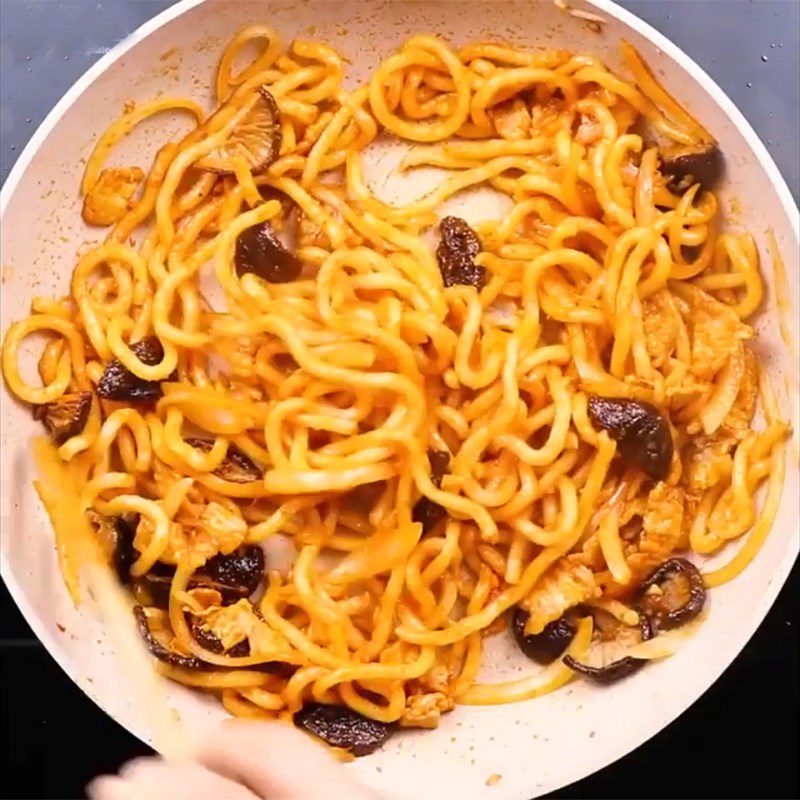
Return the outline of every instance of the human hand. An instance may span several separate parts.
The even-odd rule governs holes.
[[[327,750],[301,731],[281,723],[238,720],[225,723],[196,748],[191,758],[180,761],[166,761],[159,757],[140,758],[126,764],[117,776],[100,776],[87,787],[90,800],[322,800],[377,800],[377,796],[359,784]]]

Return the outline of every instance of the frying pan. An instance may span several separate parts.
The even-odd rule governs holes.
[[[758,242],[768,291],[757,323],[757,353],[772,381],[783,414],[797,429],[798,212],[776,166],[746,120],[714,82],[685,54],[641,20],[606,0],[574,1],[572,7],[604,18],[602,23],[575,16],[549,2],[435,2],[269,2],[265,0],[184,0],[153,19],[105,56],[72,87],[44,121],[16,163],[0,195],[3,281],[2,329],[26,314],[33,295],[60,295],[66,291],[77,250],[101,235],[81,223],[78,192],[83,163],[97,137],[128,100],[143,101],[159,94],[191,96],[211,107],[213,76],[222,47],[238,27],[267,21],[288,41],[297,36],[322,38],[349,58],[351,86],[365,79],[378,62],[411,35],[429,31],[459,42],[500,37],[521,44],[588,52],[621,69],[617,45],[624,38],[636,46],[669,90],[716,136],[727,161],[721,195],[731,227],[750,230]],[[646,741],[679,715],[715,681],[744,646],[770,608],[798,553],[798,455],[796,438],[790,443],[786,484],[774,529],[753,563],[737,580],[713,590],[707,620],[676,654],[613,686],[602,689],[577,681],[555,693],[523,703],[493,707],[457,707],[436,730],[403,732],[377,753],[350,765],[368,785],[397,797],[521,798],[550,792],[606,766]],[[154,742],[150,716],[126,685],[125,665],[91,601],[74,609],[59,576],[51,528],[31,486],[30,439],[40,431],[30,411],[4,395],[2,421],[2,531],[0,569],[9,590],[39,639],[80,688],[113,718],[146,742]],[[435,172],[407,181],[393,171],[401,155],[392,143],[382,143],[367,159],[371,181],[389,202],[405,202],[438,178]],[[143,125],[113,153],[112,164],[149,164],[158,144],[185,129],[186,120],[163,116]],[[175,685],[167,701],[190,727],[198,729],[225,714],[216,701]],[[503,680],[531,668],[503,636],[490,639],[480,680]],[[786,263],[788,281],[775,279],[769,248],[769,229]],[[455,200],[466,216],[487,215],[486,199]],[[24,375],[31,376],[36,364],[34,343],[20,355]],[[733,556],[734,544],[714,560],[721,562]]]

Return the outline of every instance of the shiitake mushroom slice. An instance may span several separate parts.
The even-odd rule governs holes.
[[[441,240],[435,252],[445,288],[456,285],[470,285],[480,290],[486,282],[486,271],[484,267],[475,264],[475,259],[482,247],[480,240],[475,232],[464,219],[453,216],[447,216],[442,219],[439,225]]]
[[[144,380],[131,372],[115,357],[106,366],[98,383],[97,392],[100,397],[109,400],[128,402],[153,403],[162,396],[161,381]],[[149,366],[154,366],[162,361],[164,355],[163,346],[156,336],[147,336],[129,347],[141,362]]]
[[[696,618],[702,611],[706,598],[706,591],[701,573],[694,564],[683,558],[671,558],[653,570],[640,586],[640,603],[645,612],[651,617],[659,630],[666,630],[678,627]],[[647,591],[657,586],[658,592]]]
[[[276,100],[264,84],[259,89],[252,107],[233,129],[223,144],[196,162],[195,166],[201,169],[228,175],[234,171],[233,159],[239,158],[244,160],[250,170],[255,174],[262,172],[278,158],[282,139],[281,115]]]
[[[138,556],[133,544],[139,516],[135,514],[117,515],[104,515],[90,509],[87,514],[89,520],[99,536],[102,545],[110,557],[111,562],[120,580],[124,584],[128,583],[130,576],[130,568]]]
[[[188,583],[187,589],[204,588],[215,589],[220,593],[223,605],[228,605],[250,596],[259,586],[263,578],[265,565],[264,553],[259,545],[247,545],[239,548],[229,555],[220,554],[207,561],[202,570],[194,573]],[[153,606],[163,609],[169,607],[169,596],[174,567],[158,562],[148,572],[137,580],[146,591]]]
[[[137,514],[123,515],[114,517],[114,525],[116,532],[116,540],[112,560],[116,572],[123,583],[127,583],[130,577],[130,568],[138,556],[138,551],[134,548],[133,543],[139,519]]]
[[[186,669],[197,670],[208,669],[208,665],[197,657],[180,654],[170,650],[157,640],[150,629],[146,613],[141,605],[136,605],[133,610],[139,630],[151,654],[159,660],[170,665]],[[245,639],[227,650],[223,646],[219,638],[211,631],[205,629],[193,618],[190,622],[190,630],[193,637],[204,649],[216,654],[223,654],[233,657],[245,657],[250,655],[249,641]],[[280,668],[270,661],[263,665],[254,665],[253,670],[262,666],[266,672],[278,672]]]
[[[675,144],[660,149],[661,171],[667,180],[667,184],[671,191],[681,194],[697,183],[705,190],[712,189],[718,181],[723,169],[723,160],[721,151],[715,142],[702,142],[692,145]]]
[[[428,533],[445,515],[445,510],[438,504],[426,497],[421,497],[416,503],[412,511],[412,521],[422,523],[424,533]],[[428,450],[427,454],[431,465],[431,480],[437,488],[441,487],[442,478],[449,468],[450,456],[447,451],[433,450]]]
[[[247,586],[222,584],[201,573],[196,573],[189,582],[187,586],[188,589],[205,588],[217,590],[220,594],[222,599],[222,605],[229,605],[248,597],[252,593]],[[150,605],[162,609],[169,608],[169,600],[172,577],[151,572],[137,579],[137,583],[145,589],[150,599]]]
[[[388,724],[368,718],[345,706],[327,705],[313,703],[304,705],[294,716],[295,724],[332,746],[345,749],[357,756],[369,755],[385,743],[392,731],[392,727]]]
[[[598,667],[581,662],[570,655],[565,655],[562,660],[566,666],[599,684],[608,685],[631,675],[639,670],[646,664],[648,660],[629,656],[625,656]],[[646,641],[652,638],[654,634],[653,628],[649,619],[645,613],[640,612],[638,629],[641,641]],[[623,627],[623,623],[617,623],[618,627]]]
[[[518,606],[514,611],[511,622],[511,630],[516,642],[525,655],[540,664],[545,665],[550,664],[562,655],[573,639],[577,631],[577,626],[573,616],[575,610],[569,610],[560,618],[550,623],[538,634],[525,634],[525,624],[529,614]],[[579,661],[569,654],[562,657],[565,665],[598,683],[605,684],[613,683],[636,672],[645,664],[647,660],[628,656],[624,656],[602,666],[597,666]],[[654,632],[650,621],[645,613],[640,613],[637,634],[642,642],[652,638]],[[605,636],[610,643],[616,636],[615,631],[627,626],[615,620],[609,615],[605,615],[609,621],[605,624]],[[587,612],[592,613],[596,623],[603,612]]]
[[[209,576],[213,582],[229,587],[241,588],[242,591],[247,590],[247,595],[251,594],[259,587],[264,573],[265,561],[263,549],[259,545],[255,544],[241,547],[232,553],[226,555],[220,554],[207,561],[202,571]]]
[[[675,628],[696,618],[702,611],[707,596],[701,574],[694,564],[684,558],[672,558],[658,566],[640,585],[636,594],[640,599],[638,633],[639,641],[648,641],[661,631]],[[525,655],[540,664],[550,664],[567,649],[577,630],[572,610],[546,626],[541,633],[533,635],[525,634],[525,625],[529,614],[518,606],[513,613],[510,627],[517,644]],[[613,683],[634,673],[647,663],[648,659],[624,656],[601,666],[581,662],[569,654],[562,658],[565,665],[595,682],[605,685]],[[592,611],[598,629],[608,642],[617,638],[617,632],[623,628],[632,629],[603,611]],[[659,587],[657,592],[650,591],[653,587]]]
[[[189,627],[193,638],[197,641],[200,646],[209,651],[219,655],[224,654],[233,657],[244,657],[250,655],[250,647],[247,637],[226,651],[221,640],[211,631],[203,627],[196,618],[190,616],[190,620]]]
[[[170,650],[155,638],[150,628],[147,616],[142,606],[136,605],[133,610],[139,631],[147,646],[149,652],[160,661],[175,667],[191,670],[202,670],[208,668],[204,661],[194,656],[183,655]]]
[[[286,283],[297,279],[302,270],[302,261],[283,244],[274,228],[266,221],[244,229],[238,236],[235,244],[234,261],[236,273],[240,278],[247,273],[253,273],[268,283]]]
[[[520,607],[516,607],[513,613],[510,627],[515,640],[520,649],[528,658],[542,665],[546,665],[554,661],[564,653],[577,632],[577,624],[567,615],[547,624],[539,634],[525,634],[525,625],[530,614]]]
[[[653,480],[661,481],[666,478],[671,467],[674,447],[669,425],[656,406],[644,401],[625,398],[610,398],[594,396],[588,400],[588,415],[593,425],[606,431],[618,445],[618,452],[624,463],[639,468]]]
[[[80,434],[84,429],[91,409],[92,397],[92,391],[83,391],[65,394],[53,402],[38,406],[34,415],[36,419],[41,419],[45,427],[55,444],[60,445],[72,437]]]
[[[168,609],[169,605],[170,589],[174,573],[175,567],[157,561],[147,573],[135,579],[131,584],[139,590],[144,590],[144,597],[142,601],[145,605],[152,606],[164,610]],[[142,596],[139,592],[135,592],[137,599]]]
[[[237,483],[249,483],[263,479],[263,472],[246,454],[233,444],[229,444],[225,460],[211,473],[225,480]],[[193,447],[208,453],[213,446],[215,440],[199,437],[187,437],[185,441]]]

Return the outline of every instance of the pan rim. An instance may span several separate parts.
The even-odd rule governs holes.
[[[572,780],[579,780],[617,761],[664,729],[699,699],[720,677],[747,644],[768,613],[784,584],[800,550],[800,540],[796,536],[787,540],[786,549],[767,589],[755,603],[744,609],[740,635],[726,645],[713,665],[708,665],[677,694],[673,707],[642,730],[618,733],[614,745],[602,749],[597,757],[584,759]],[[796,251],[800,235],[800,214],[786,182],[764,144],[739,109],[711,77],[686,53],[647,23],[610,0],[584,0],[583,5],[615,18],[651,42],[680,67],[709,95],[744,139],[775,190],[792,231]],[[181,0],[142,25],[91,66],[68,90],[42,121],[12,168],[0,192],[0,221],[4,217],[8,206],[26,171],[34,161],[41,147],[58,123],[86,90],[105,72],[138,44],[162,27],[209,0]],[[36,636],[63,671],[82,691],[106,713],[102,699],[96,696],[91,685],[73,664],[61,658],[59,643],[30,603],[11,569],[4,549],[0,549],[0,573],[12,598]],[[108,715],[142,741],[153,746],[149,736],[139,725]]]

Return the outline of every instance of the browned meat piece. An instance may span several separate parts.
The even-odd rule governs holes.
[[[118,222],[132,206],[131,201],[145,174],[138,166],[128,168],[109,168],[101,171],[95,184],[84,198],[82,217],[87,224],[105,227]]]

